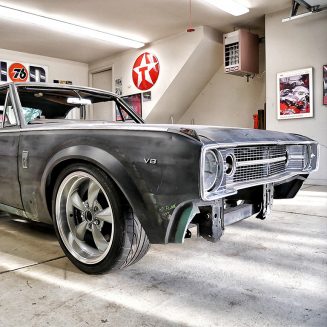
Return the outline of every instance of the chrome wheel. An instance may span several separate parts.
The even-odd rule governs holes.
[[[71,255],[84,264],[96,264],[102,261],[106,257],[110,250],[112,245],[114,232],[114,224],[113,211],[108,196],[99,182],[92,175],[82,171],[75,171],[64,178],[60,185],[57,193],[55,206],[56,210],[56,220],[57,228],[63,243]]]

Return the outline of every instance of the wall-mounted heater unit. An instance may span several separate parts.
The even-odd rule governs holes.
[[[240,29],[230,33],[224,34],[224,57],[225,73],[232,74],[240,76],[250,76],[259,73],[259,39],[257,35],[253,34],[248,31],[244,29]]]

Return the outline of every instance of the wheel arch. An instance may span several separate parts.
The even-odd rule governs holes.
[[[142,224],[142,215],[137,213],[144,212],[144,201],[134,182],[120,161],[111,154],[99,148],[90,146],[83,145],[81,146],[75,146],[64,149],[58,152],[50,159],[43,172],[41,183],[41,193],[43,197],[43,200],[47,207],[50,216],[52,216],[51,204],[53,193],[53,187],[61,171],[70,164],[86,163],[94,165],[106,173],[114,182],[126,199],[133,210],[139,218]]]

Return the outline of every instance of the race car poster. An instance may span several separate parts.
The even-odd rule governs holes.
[[[312,72],[312,68],[303,69],[280,73],[277,74],[277,87],[278,119],[285,119],[302,118],[313,117],[313,91]]]
[[[327,105],[327,65],[324,65],[323,68],[323,104],[326,105]]]

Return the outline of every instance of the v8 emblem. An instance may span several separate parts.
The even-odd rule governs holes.
[[[144,157],[144,161],[147,165],[148,164],[156,165],[157,163],[157,159],[145,158]]]

